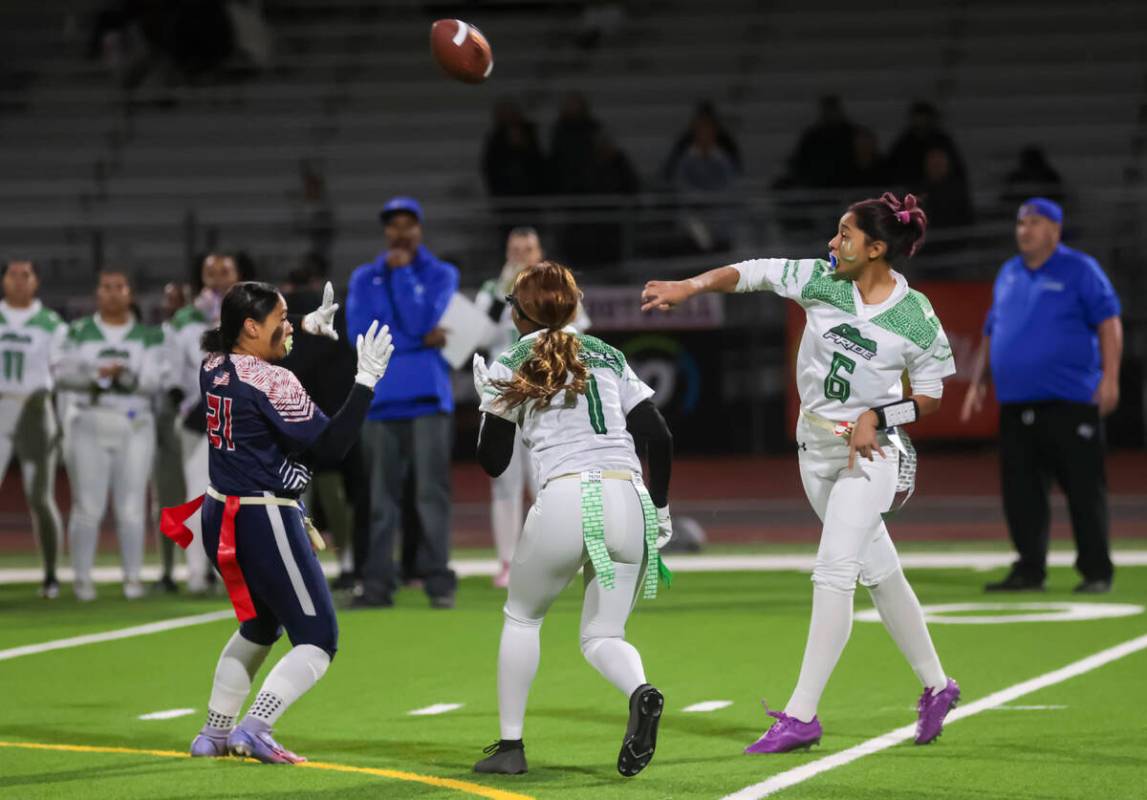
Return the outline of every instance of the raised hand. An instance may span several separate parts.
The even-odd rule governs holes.
[[[328,281],[324,288],[322,302],[319,308],[306,315],[302,321],[302,327],[305,332],[312,335],[323,336],[337,341],[339,337],[334,327],[334,318],[339,306],[334,300],[334,293],[332,284]]]
[[[369,388],[373,388],[377,382],[385,373],[394,348],[388,326],[384,325],[380,328],[377,319],[370,326],[367,332],[357,337],[358,368],[355,381]]]
[[[688,281],[648,281],[644,287],[641,297],[641,310],[644,312],[656,310],[661,311],[668,311],[691,296]]]

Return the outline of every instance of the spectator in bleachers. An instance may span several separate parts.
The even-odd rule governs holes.
[[[1028,145],[1020,151],[1018,164],[1005,178],[1003,191],[1001,195],[1001,203],[1010,208],[1016,206],[1026,198],[1032,196],[1042,196],[1061,204],[1065,201],[1065,195],[1061,177],[1057,171],[1051,166],[1043,149],[1035,145]]]
[[[545,178],[545,158],[539,142],[536,127],[524,114],[519,104],[511,99],[502,98],[495,105],[493,115],[493,127],[486,139],[483,156],[483,175],[488,193],[494,197],[542,194]]]
[[[851,187],[862,187],[883,188],[887,182],[887,172],[875,134],[869,129],[859,125],[854,128],[852,151],[852,161],[843,185]]]
[[[923,177],[921,182],[912,187],[928,216],[930,228],[957,227],[969,225],[974,221],[974,213],[969,189],[966,179],[955,171],[948,151],[941,147],[932,147],[924,155]]]
[[[588,267],[615,264],[623,258],[625,250],[625,230],[631,219],[622,196],[636,194],[640,188],[640,179],[629,157],[604,130],[599,130],[595,137],[592,159],[588,166],[585,188],[589,194],[618,197],[584,210],[598,215],[606,219],[567,225],[562,235],[562,249],[572,262]]]
[[[852,171],[852,156],[856,126],[849,120],[839,96],[829,95],[819,99],[819,115],[816,121],[802,132],[795,149],[787,161],[787,173],[778,183],[778,188],[798,187],[817,188],[835,187],[845,185]]]
[[[437,258],[423,243],[421,204],[409,197],[394,197],[384,206],[380,216],[388,248],[372,261],[356,268],[349,283],[346,309],[348,341],[365,332],[373,320],[389,325],[395,348],[387,381],[378,381],[363,435],[367,454],[371,502],[370,549],[363,573],[363,594],[354,598],[354,606],[383,607],[392,605],[397,582],[394,554],[394,536],[401,523],[404,482],[412,476],[421,532],[420,571],[433,608],[453,608],[456,578],[449,565],[451,496],[450,469],[454,404],[449,366],[440,352],[448,335],[438,324],[459,284],[458,268]]]
[[[699,128],[708,128],[714,130],[716,149],[720,152],[731,162],[738,175],[742,168],[739,146],[733,136],[721,121],[712,102],[707,100],[699,102],[687,128],[680,135],[674,144],[663,167],[663,177],[671,183],[679,162],[695,144]],[[703,132],[702,136],[708,135]]]
[[[720,145],[718,123],[710,116],[699,116],[694,121],[691,139],[687,148],[677,160],[671,178],[673,188],[682,193],[684,202],[682,224],[686,233],[698,249],[706,252],[718,249],[726,249],[731,241],[731,221],[727,209],[713,207],[712,202],[725,200],[739,175],[738,165]]]
[[[591,177],[596,154],[598,135],[602,126],[592,115],[586,98],[582,94],[574,92],[566,95],[562,102],[558,118],[552,130],[549,158],[550,193],[568,194],[587,193],[593,190]]]
[[[907,126],[893,144],[888,154],[889,178],[899,184],[910,187],[918,185],[925,177],[926,156],[929,150],[940,148],[948,154],[951,171],[958,177],[966,180],[966,171],[963,159],[952,137],[943,129],[939,110],[929,102],[916,101],[910,106]]]
[[[321,166],[315,159],[300,159],[299,167],[300,187],[297,195],[296,228],[307,240],[308,253],[316,258],[309,265],[316,278],[325,278],[326,274],[315,271],[321,265],[328,265],[337,228],[334,210],[327,187],[326,178]]]

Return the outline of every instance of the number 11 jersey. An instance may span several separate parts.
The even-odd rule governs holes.
[[[481,399],[480,410],[520,424],[523,442],[533,456],[539,486],[560,475],[598,469],[626,470],[641,475],[641,464],[635,453],[633,440],[626,427],[626,417],[635,406],[654,395],[654,391],[637,377],[620,351],[594,337],[579,334],[572,326],[563,329],[581,341],[580,358],[587,368],[588,380],[585,394],[568,396],[560,391],[545,408],[532,401],[512,409],[505,408],[497,388],[489,385]],[[489,374],[492,381],[508,381],[531,354],[539,332],[524,337],[490,366]]]
[[[925,295],[910,289],[902,274],[892,272],[897,285],[887,300],[877,305],[865,305],[853,281],[837,277],[827,262],[817,259],[756,259],[733,265],[741,275],[736,292],[768,290],[798,302],[806,311],[806,322],[797,357],[796,374],[798,391],[803,409],[835,422],[854,422],[865,410],[900,400],[906,395],[901,379],[905,371],[915,392],[939,398],[943,379],[956,373],[951,348],[940,322]]]
[[[203,361],[199,376],[207,417],[210,483],[218,492],[228,495],[257,495],[269,491],[279,496],[298,497],[310,482],[310,471],[298,459],[300,454],[312,445],[327,426],[329,420],[315,404],[292,372],[252,356],[213,354]]]

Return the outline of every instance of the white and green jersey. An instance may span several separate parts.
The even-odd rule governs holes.
[[[95,407],[111,409],[133,417],[152,414],[153,395],[165,385],[167,369],[163,335],[159,328],[139,323],[133,318],[123,325],[108,325],[98,314],[74,321],[68,330],[55,371],[56,385],[66,397],[67,407],[77,410]],[[99,376],[100,368],[117,364],[125,368],[115,381]]]
[[[0,394],[31,394],[37,391],[52,389],[51,365],[58,357],[68,327],[54,311],[44,308],[38,299],[26,308],[14,308],[0,300]]]
[[[576,335],[581,343],[580,357],[587,367],[589,379],[585,395],[558,394],[548,407],[540,408],[533,401],[507,411],[497,390],[490,385],[483,395],[480,410],[518,424],[521,428],[523,442],[532,454],[537,469],[539,485],[559,475],[598,469],[628,470],[636,474],[641,474],[641,464],[635,453],[633,440],[626,427],[626,417],[635,406],[654,395],[653,390],[637,377],[620,351],[594,337],[580,334],[571,325],[564,330]],[[490,366],[489,373],[492,381],[508,381],[531,354],[538,332],[525,336]]]
[[[797,357],[796,380],[802,406],[808,411],[835,422],[853,422],[866,410],[904,398],[902,377],[906,370],[914,392],[935,397],[941,396],[943,379],[956,373],[952,352],[939,320],[925,296],[909,288],[903,276],[893,271],[897,286],[887,300],[877,305],[865,305],[853,281],[837,277],[827,262],[819,259],[756,259],[733,265],[740,274],[736,292],[768,290],[798,302],[806,310],[806,323]]]
[[[171,332],[166,344],[169,366],[165,388],[179,388],[184,392],[179,411],[181,418],[200,403],[199,370],[206,355],[200,348],[200,340],[203,333],[219,322],[210,320],[204,312],[194,304],[189,304],[178,310],[167,324]]]

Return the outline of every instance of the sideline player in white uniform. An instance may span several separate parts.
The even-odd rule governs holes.
[[[856,581],[867,587],[884,624],[924,687],[919,703],[915,743],[924,745],[940,735],[944,718],[959,699],[959,687],[942,669],[916,596],[906,580],[884,522],[898,492],[910,492],[916,457],[899,428],[939,409],[943,379],[956,373],[950,346],[930,303],[894,269],[912,257],[923,242],[927,219],[911,194],[902,203],[891,193],[850,205],[829,245],[831,263],[820,260],[757,259],[714,270],[682,282],[649,281],[642,294],[642,310],[667,310],[700,292],[743,292],[769,290],[800,303],[807,315],[797,362],[797,381],[802,407],[796,433],[802,481],[809,501],[824,524],[813,574],[813,608],[805,654],[797,685],[784,711],[768,713],[778,720],[746,753],[778,753],[818,743],[823,733],[816,713],[821,694],[850,634]],[[903,397],[902,376],[906,370],[912,387],[909,397]]]
[[[664,697],[647,682],[640,654],[624,639],[626,622],[641,588],[646,598],[655,597],[661,564],[658,551],[672,535],[667,495],[673,442],[663,419],[650,399],[654,392],[637,378],[619,351],[595,338],[577,334],[572,327],[580,295],[571,272],[557,263],[544,261],[520,273],[509,298],[515,324],[524,337],[487,370],[483,358],[474,356],[475,385],[482,400],[478,458],[489,475],[500,475],[512,458],[517,429],[536,463],[541,486],[513,556],[498,662],[498,689],[501,739],[486,750],[490,755],[475,765],[476,772],[515,774],[527,771],[522,735],[527,697],[540,659],[540,627],[550,605],[584,565],[585,593],[581,626],[581,649],[588,662],[629,699],[630,716],[617,764],[622,776],[637,775],[652,759]],[[631,431],[648,440],[649,490],[645,486]]]
[[[163,340],[160,329],[140,323],[131,311],[132,289],[126,274],[112,269],[101,272],[97,292],[97,313],[71,323],[55,374],[58,387],[68,396],[64,449],[73,498],[68,530],[77,599],[85,602],[96,598],[91,572],[110,487],[122,557],[125,597],[134,600],[145,594],[140,579],[143,556],[147,495],[155,444],[153,396],[163,385],[165,370]]]
[[[504,472],[491,480],[491,523],[496,551],[502,568],[492,581],[500,589],[508,586],[511,559],[520,534],[523,520],[523,492],[527,491],[532,499],[537,493],[537,475],[519,432],[512,458]],[[518,342],[520,335],[513,322],[511,309],[504,298],[512,291],[517,276],[525,269],[542,261],[545,257],[537,231],[531,227],[517,227],[508,232],[506,246],[506,262],[498,278],[484,282],[474,299],[477,307],[487,313],[498,327],[487,348],[494,362]],[[578,333],[584,333],[590,326],[590,320],[579,301],[576,317],[572,325]]]
[[[173,315],[169,324],[173,334],[167,346],[171,367],[168,375],[169,393],[178,407],[177,422],[183,460],[184,486],[187,500],[203,495],[208,482],[208,439],[206,431],[206,417],[199,387],[200,366],[206,355],[200,347],[201,336],[209,329],[219,324],[222,300],[227,292],[240,278],[234,257],[224,254],[210,253],[202,261],[200,276],[203,286],[194,300]],[[185,550],[188,573],[187,589],[193,593],[201,593],[207,590],[209,563],[201,542],[196,541]]]
[[[3,298],[0,302],[0,484],[4,479],[13,452],[19,461],[26,499],[32,513],[32,527],[41,551],[44,573],[40,595],[51,600],[58,596],[59,588],[55,572],[62,525],[54,494],[59,430],[51,399],[52,381],[50,367],[59,354],[67,327],[56,313],[44,307],[36,297],[39,284],[37,272],[32,261],[15,260],[5,262],[3,269]]]

